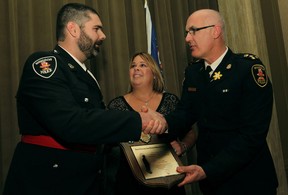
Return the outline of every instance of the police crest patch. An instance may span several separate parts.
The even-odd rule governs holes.
[[[254,64],[251,68],[251,70],[254,80],[258,86],[259,85],[261,87],[265,87],[267,85],[268,81],[268,76],[266,72],[266,70],[264,66],[260,64]]]
[[[37,59],[32,65],[33,69],[36,74],[43,78],[50,78],[55,72],[57,68],[57,61],[55,57],[53,56],[47,56]]]

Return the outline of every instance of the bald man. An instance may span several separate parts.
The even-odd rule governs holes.
[[[198,159],[197,165],[181,166],[176,169],[180,174],[185,172],[186,176],[179,186],[199,181],[200,187],[204,195],[256,195],[276,195],[278,183],[272,158],[266,140],[272,114],[273,98],[272,85],[267,75],[266,68],[258,57],[250,53],[237,54],[227,47],[225,40],[225,28],[224,21],[218,11],[207,9],[202,9],[191,14],[187,19],[186,28],[187,34],[185,39],[191,49],[191,54],[195,60],[186,68],[180,104],[176,111],[165,117],[170,134],[178,134],[177,129],[189,129],[196,121],[200,130],[196,144]]]

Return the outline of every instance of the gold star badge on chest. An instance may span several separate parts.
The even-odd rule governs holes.
[[[221,80],[219,79],[223,76],[220,71],[216,72],[215,72],[213,76],[213,79],[216,80]]]

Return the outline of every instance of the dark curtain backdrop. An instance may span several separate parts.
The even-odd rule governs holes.
[[[71,2],[77,2],[84,3],[93,7],[99,12],[107,38],[103,45],[99,56],[87,64],[95,75],[99,81],[106,103],[116,96],[126,93],[128,88],[128,62],[131,55],[138,51],[147,51],[145,20],[144,0],[84,0],[80,1],[60,0],[0,0],[0,7],[0,77],[0,158],[0,192],[1,192],[15,146],[19,140],[15,100],[15,96],[22,70],[23,65],[27,57],[33,52],[41,50],[52,50],[56,44],[55,33],[55,24],[57,12],[62,5]],[[187,50],[184,39],[184,35],[186,20],[190,13],[195,10],[201,8],[211,8],[218,9],[217,0],[148,0],[148,2],[153,22],[156,28],[160,56],[163,66],[164,75],[166,84],[166,90],[180,95],[181,85],[183,78],[183,72],[185,67],[190,59],[190,54]]]

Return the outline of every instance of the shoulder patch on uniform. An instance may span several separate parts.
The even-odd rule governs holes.
[[[41,58],[40,58],[35,61],[34,62],[32,65],[34,72],[38,75],[43,78],[50,78],[55,72],[57,68],[57,59],[53,56],[46,56]]]
[[[251,68],[251,70],[254,80],[258,86],[263,87],[265,87],[267,85],[268,81],[268,75],[267,75],[265,67],[261,64],[254,64]]]

